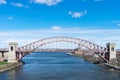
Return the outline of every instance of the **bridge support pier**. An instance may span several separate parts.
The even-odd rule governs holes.
[[[3,61],[2,53],[0,53],[0,61]]]
[[[116,44],[112,42],[113,43],[107,43],[108,58],[109,64],[116,64],[117,63],[116,52]]]
[[[10,42],[9,45],[8,60],[8,62],[14,63],[12,62],[17,62],[16,56],[16,52],[18,45],[18,44],[14,42]]]

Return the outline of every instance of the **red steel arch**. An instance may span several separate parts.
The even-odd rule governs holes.
[[[56,42],[69,42],[80,45],[88,49],[93,52],[103,52],[107,49],[106,48],[96,44],[82,39],[70,37],[65,37],[61,36],[59,37],[55,37],[42,39],[31,43],[24,46],[18,48],[18,52],[26,52],[30,53],[35,51],[33,50],[35,50],[41,46],[48,44],[50,44]]]
[[[80,45],[88,49],[90,50],[88,51],[95,53],[105,61],[107,62],[108,61],[105,57],[104,54],[107,52],[105,47],[103,47],[94,43],[90,42],[86,40],[80,39],[78,38],[68,37],[58,36],[60,37],[55,37],[42,39],[31,43],[21,47],[20,46],[16,52],[17,54],[17,60],[20,60],[21,59],[26,55],[33,52],[40,47],[44,45],[56,42],[68,42]]]

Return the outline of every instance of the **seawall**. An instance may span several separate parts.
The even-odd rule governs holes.
[[[0,65],[0,72],[8,71],[9,70],[16,68],[23,65],[25,63],[21,62],[17,62],[15,63],[10,63],[2,65]]]

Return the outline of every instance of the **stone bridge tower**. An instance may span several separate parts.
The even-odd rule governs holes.
[[[107,43],[107,47],[108,55],[109,64],[116,64],[117,63],[116,52],[116,44],[112,42],[113,43]]]
[[[16,51],[18,47],[18,44],[14,42],[10,42],[9,45],[8,60],[8,62],[17,62],[16,57]]]

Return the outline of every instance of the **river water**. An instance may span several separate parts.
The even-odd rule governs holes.
[[[33,53],[31,54],[26,56],[23,60],[26,64],[22,66],[17,68],[18,69],[13,69],[13,70],[1,73],[0,74],[0,80],[120,80],[120,73],[112,70],[107,69],[103,67],[95,65],[85,61],[81,58],[73,56],[68,54],[62,53]]]

